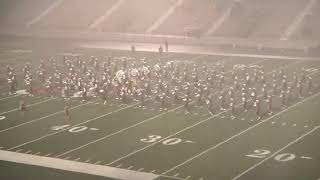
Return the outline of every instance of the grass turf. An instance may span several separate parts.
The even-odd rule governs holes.
[[[318,95],[315,98],[301,104],[269,120],[258,127],[230,141],[202,156],[173,169],[173,168],[233,136],[261,122],[256,120],[256,116],[252,110],[243,114],[240,109],[236,119],[232,120],[229,112],[219,112],[211,118],[205,108],[194,107],[191,114],[184,114],[183,108],[178,106],[171,106],[169,112],[159,112],[159,105],[149,101],[148,109],[143,110],[132,104],[120,107],[119,104],[104,105],[93,102],[82,104],[76,100],[70,105],[75,108],[71,111],[72,119],[71,123],[65,122],[62,111],[64,101],[60,99],[55,99],[30,107],[28,112],[23,115],[15,111],[3,114],[7,119],[0,121],[0,145],[4,150],[9,149],[13,151],[26,152],[31,150],[31,154],[48,155],[52,157],[67,158],[74,160],[80,158],[81,162],[89,159],[93,163],[100,161],[101,165],[119,166],[124,169],[131,166],[132,170],[140,170],[165,175],[158,179],[230,179],[260,160],[247,158],[246,155],[257,149],[265,148],[273,152],[297,138],[319,124],[318,120],[320,116],[318,110],[320,99]],[[267,60],[259,62],[264,66],[267,73],[285,65],[287,74],[297,71],[302,67],[319,67],[320,63],[316,61]],[[73,174],[69,172],[46,169],[36,179],[47,176],[55,179],[51,174],[57,173],[60,179],[73,179],[82,178],[103,179],[99,177],[90,177],[83,175]],[[19,96],[0,101],[1,111],[5,112],[15,108],[18,104]],[[248,64],[259,61],[257,59],[243,58],[231,58],[226,60],[226,68],[230,69],[235,64]],[[16,171],[23,173],[25,166],[2,162],[5,172]],[[30,96],[27,101],[30,104],[47,100],[45,97],[38,98]],[[158,140],[149,143],[140,141],[151,135],[158,135]],[[319,92],[320,75],[316,73],[313,77],[316,85],[315,92]],[[31,176],[32,172],[36,175],[41,168],[33,167],[28,167],[27,177]],[[220,57],[204,56],[201,60],[211,62],[219,61]],[[260,169],[259,175],[247,173],[244,179],[255,179],[263,174]],[[289,173],[278,172],[272,179],[280,179],[291,173],[292,169]],[[162,144],[173,138],[183,141],[173,145]],[[316,170],[305,170],[312,177],[320,176]],[[52,130],[52,126],[71,125],[58,131]],[[87,129],[81,132],[72,132],[74,127],[86,127]],[[177,58],[183,59],[190,56],[186,55],[172,55]],[[313,152],[315,157],[319,157],[319,152]],[[313,162],[313,167],[320,164]],[[95,127],[99,130],[88,130]],[[274,113],[282,111],[278,108]],[[276,162],[270,160],[267,164]],[[303,99],[296,99],[296,103]],[[10,177],[7,172],[5,178]],[[270,79],[270,73],[266,78]],[[298,175],[296,179],[302,179]]]

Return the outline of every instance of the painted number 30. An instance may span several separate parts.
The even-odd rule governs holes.
[[[277,161],[284,162],[288,161],[293,160],[296,158],[296,155],[291,153],[282,153],[284,154],[279,154],[273,158]],[[271,153],[271,151],[262,149],[257,149],[259,150],[255,150],[253,154],[250,154],[246,155],[247,157],[260,158],[264,158]]]
[[[148,138],[146,138],[140,139],[141,142],[150,143],[156,142],[162,139],[162,137],[158,135],[149,135]],[[182,142],[182,139],[178,138],[169,138],[171,139],[167,139],[162,142],[163,145],[173,145],[178,144]]]

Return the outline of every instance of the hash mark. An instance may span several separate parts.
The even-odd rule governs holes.
[[[79,161],[80,160],[80,156],[79,158],[75,159],[75,161]]]
[[[122,164],[120,164],[116,166],[118,168],[122,166]]]
[[[152,170],[151,173],[157,172],[156,171],[156,170]]]
[[[98,162],[94,163],[95,164],[100,164],[101,161],[96,161]]]
[[[295,125],[297,124],[293,124],[293,127],[297,126]]]
[[[26,153],[27,154],[33,151],[30,150],[24,153]]]
[[[141,168],[137,170],[139,172],[145,169],[143,168]]]
[[[244,119],[246,118],[241,118],[242,121],[246,120]]]
[[[66,160],[72,158],[69,156],[63,159],[65,159]]]
[[[175,177],[179,176],[179,173],[177,173],[173,176]]]
[[[205,178],[202,177],[198,180],[203,180]]]
[[[272,121],[271,124],[275,124],[275,121]]]
[[[191,176],[188,176],[184,179],[188,179],[192,177]]]
[[[88,160],[84,161],[84,163],[89,163],[90,161],[90,159],[86,159]]]
[[[303,126],[306,128],[309,126],[307,125]]]
[[[3,149],[5,147],[0,147],[0,149]]]
[[[47,157],[51,155],[51,153],[49,153],[45,155]]]
[[[310,157],[303,156],[299,157],[302,159],[306,159],[311,160],[313,158]]]
[[[100,129],[95,128],[91,128],[88,130],[94,130],[95,131]]]
[[[133,168],[133,166],[129,166],[127,169],[129,170]]]
[[[24,149],[20,149],[15,152],[19,152],[23,150]]]
[[[285,122],[281,124],[283,125],[281,126],[284,126],[288,123]]]
[[[38,152],[33,155],[40,155],[41,153],[42,152]]]

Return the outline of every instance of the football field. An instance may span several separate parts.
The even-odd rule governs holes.
[[[236,97],[237,118],[232,118],[230,111],[217,111],[212,116],[208,111],[205,105],[199,106],[192,102],[191,113],[186,114],[182,104],[171,104],[167,110],[160,111],[160,103],[148,98],[146,108],[139,108],[136,102],[124,105],[116,101],[104,105],[100,99],[92,98],[84,102],[77,98],[71,99],[71,121],[66,123],[63,109],[66,101],[60,97],[40,96],[26,97],[27,111],[23,113],[18,110],[21,94],[13,95],[7,95],[7,85],[5,81],[1,81],[0,90],[0,179],[6,180],[17,179],[90,179],[94,180],[113,179],[198,180],[320,180],[320,60],[305,59],[297,57],[293,58],[267,57],[254,56],[218,55],[171,53],[165,58],[180,61],[205,61],[208,65],[217,63],[223,60],[227,74],[236,66],[242,66],[253,67],[260,64],[264,67],[267,81],[271,81],[272,71],[278,71],[283,68],[290,79],[294,72],[299,72],[303,67],[313,80],[313,88],[311,93],[305,91],[302,98],[295,96],[294,102],[285,107],[280,106],[280,99],[275,99],[273,115],[264,115],[262,119],[258,120],[253,107],[247,113],[242,110],[240,97]],[[3,77],[6,62],[10,62],[14,67],[21,68],[25,64],[22,60],[27,59],[36,63],[40,57],[49,57],[53,53],[42,54],[38,52],[28,52],[1,50],[1,72]],[[72,51],[86,55],[107,53],[105,51],[82,49]],[[139,52],[138,57],[156,57],[155,53]],[[107,50],[112,51],[113,55],[125,55],[129,52]]]

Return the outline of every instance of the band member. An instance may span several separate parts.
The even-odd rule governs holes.
[[[263,91],[263,99],[266,100],[268,99],[268,92],[266,86],[266,84],[263,84],[262,93]]]
[[[161,108],[159,109],[164,110],[166,111],[167,110],[166,99],[166,95],[163,93],[161,97],[160,96],[161,100]]]
[[[312,94],[313,84],[312,78],[309,76],[308,79],[308,86],[307,90],[308,88],[308,93],[311,94]]]
[[[21,112],[25,112],[27,109],[26,108],[26,104],[24,99],[23,96],[20,100],[20,104],[19,109]]]
[[[225,101],[225,95],[223,91],[220,91],[219,100],[220,109],[221,111],[225,111],[226,110],[225,107],[225,103],[226,99]]]
[[[236,111],[235,106],[234,99],[231,98],[230,100],[230,104],[231,116],[232,119],[236,118],[235,115],[236,115]]]
[[[246,113],[248,110],[248,101],[245,93],[242,93],[242,98],[243,108]]]
[[[64,114],[66,122],[69,123],[71,118],[70,113],[70,109],[69,105],[65,105],[64,110]]]
[[[168,51],[168,43],[167,39],[165,39],[165,44],[164,42],[165,45],[165,49],[167,53]]]
[[[258,120],[261,120],[261,104],[260,100],[257,99],[255,102],[254,106],[256,107],[256,114],[258,118]]]
[[[287,104],[286,100],[287,96],[286,98],[286,92],[285,91],[281,91],[280,97],[281,99],[281,104],[283,108],[287,105],[286,102]]]
[[[272,96],[269,95],[267,99],[268,107],[268,114],[271,115],[272,113]]]
[[[163,47],[161,45],[159,48],[159,54],[162,55],[163,53]]]
[[[215,114],[214,113],[214,106],[213,99],[210,97],[208,101],[208,110],[211,115]]]
[[[185,108],[186,113],[190,113],[190,102],[191,100],[188,96],[185,100],[184,108]]]

